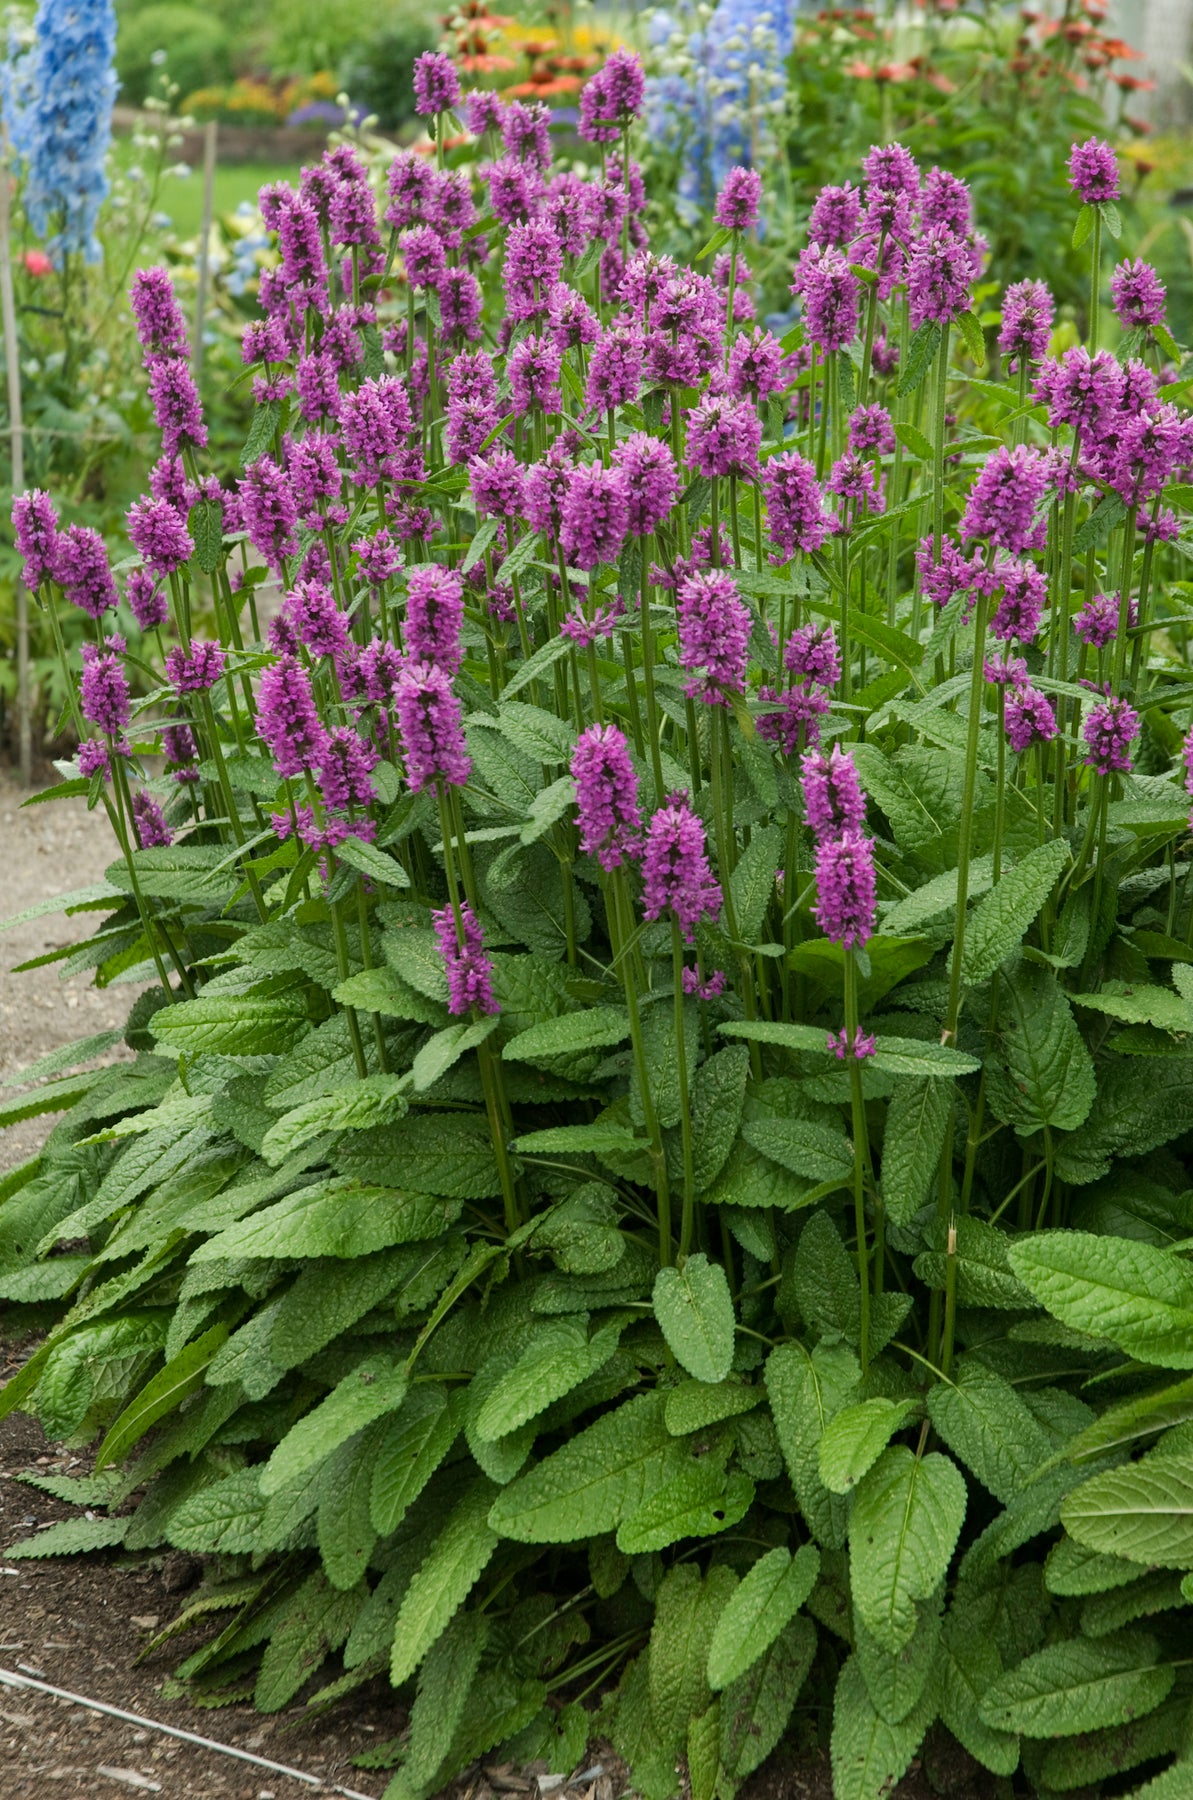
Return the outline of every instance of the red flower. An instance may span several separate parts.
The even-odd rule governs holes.
[[[43,250],[28,250],[23,255],[22,262],[27,272],[34,277],[43,278],[52,273],[53,265],[48,255]]]

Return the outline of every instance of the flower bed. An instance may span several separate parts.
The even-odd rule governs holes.
[[[2,1189],[0,1294],[64,1310],[0,1406],[32,1405],[54,1437],[99,1445],[107,1508],[7,1553],[174,1545],[212,1559],[184,1625],[215,1612],[222,1627],[178,1671],[198,1695],[282,1707],[333,1657],[312,1708],[383,1674],[412,1699],[408,1732],[369,1755],[398,1797],[428,1795],[481,1754],[572,1769],[592,1733],[611,1737],[647,1798],[730,1796],[789,1731],[829,1730],[838,1800],[879,1800],[905,1771],[935,1720],[990,1772],[1052,1793],[1185,1755],[1191,1509],[1189,1191],[1193,929],[1184,553],[1193,434],[1155,274],[1125,259],[1110,284],[1121,342],[1109,352],[1101,248],[1119,232],[1115,155],[1095,140],[1073,149],[1074,238],[1091,249],[1090,341],[1051,356],[1052,299],[1030,278],[1004,294],[996,344],[970,303],[984,257],[965,185],[888,144],[817,201],[793,280],[803,319],[780,340],[754,323],[749,264],[762,180],[734,168],[694,270],[651,255],[632,150],[642,71],[619,51],[580,95],[593,169],[553,173],[543,112],[459,89],[446,58],[422,58],[415,87],[437,154],[398,153],[378,201],[349,145],[261,201],[281,251],[244,344],[258,405],[235,489],[202,474],[205,427],[165,272],[138,276],[132,297],[163,446],[118,569],[39,492],[15,507],[27,579],[51,615],[73,605],[92,623],[73,700],[82,749],[63,786],[109,809],[119,850],[103,887],[72,898],[106,912],[91,949],[98,978],[157,977],[128,1022],[135,1063],[78,1075],[95,1041],[47,1059],[1,1118],[64,1110],[46,1148]],[[134,704],[118,609],[162,652]]]

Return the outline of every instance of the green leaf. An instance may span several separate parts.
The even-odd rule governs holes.
[[[277,399],[269,399],[256,407],[251,421],[249,433],[240,454],[240,468],[245,469],[271,448],[280,421],[281,407]]]
[[[1051,892],[1060,873],[1072,856],[1066,840],[1054,839],[1030,851],[1017,865],[1005,871],[999,883],[978,905],[966,923],[962,970],[964,980],[970,985],[987,980],[1021,942]]]
[[[226,1324],[217,1324],[182,1349],[140,1392],[118,1417],[103,1440],[95,1460],[97,1470],[122,1461],[131,1447],[155,1424],[201,1386],[206,1368],[229,1334]]]
[[[793,1618],[766,1652],[740,1678],[721,1693],[721,1762],[732,1782],[742,1781],[764,1762],[781,1740],[815,1656],[817,1637],[815,1627],[805,1615]]]
[[[934,1451],[918,1459],[908,1447],[894,1446],[885,1450],[877,1463],[862,1477],[855,1492],[849,1528],[853,1593],[858,1613],[867,1630],[885,1647],[895,1652],[913,1636],[917,1625],[916,1602],[929,1598],[946,1574],[966,1511],[966,1486],[958,1468],[948,1458]]]
[[[611,1122],[587,1125],[549,1127],[542,1130],[521,1134],[512,1145],[520,1154],[542,1156],[585,1153],[630,1153],[646,1146],[627,1127]]]
[[[810,1352],[799,1342],[779,1344],[770,1354],[765,1369],[766,1388],[783,1456],[800,1508],[817,1540],[835,1549],[845,1542],[845,1502],[827,1491],[819,1476],[818,1448],[826,1424],[853,1396],[861,1373],[856,1357],[841,1345],[821,1344]]]
[[[977,1058],[939,1043],[878,1034],[872,1066],[876,1069],[893,1075],[920,1076],[936,1079],[951,1079],[977,1072],[982,1066]]]
[[[539,707],[520,702],[503,701],[498,716],[499,727],[517,749],[538,762],[549,764],[568,762],[575,746],[575,730],[567,721]]]
[[[740,940],[747,945],[757,941],[774,888],[776,873],[783,854],[784,834],[781,826],[773,825],[754,831],[733,872],[730,882]]]
[[[416,1787],[433,1782],[468,1705],[489,1632],[489,1621],[482,1613],[462,1611],[457,1613],[425,1657],[410,1718],[409,1746],[402,1768],[403,1777]]]
[[[1095,1551],[1145,1565],[1193,1569],[1193,1457],[1154,1452],[1135,1462],[1096,1475],[1068,1494],[1060,1507],[1062,1523],[1077,1542]]]
[[[279,1303],[272,1328],[269,1346],[270,1360],[283,1370],[295,1367],[316,1354],[391,1293],[411,1268],[437,1254],[429,1247],[413,1249],[399,1246],[358,1259],[321,1258],[307,1263]]]
[[[732,1364],[735,1336],[735,1316],[725,1269],[700,1252],[688,1257],[682,1268],[667,1267],[660,1270],[655,1282],[652,1296],[655,1315],[673,1354],[687,1372],[700,1381],[717,1384],[727,1378]]]
[[[713,1691],[726,1688],[746,1673],[774,1642],[811,1593],[820,1571],[820,1554],[812,1545],[804,1545],[793,1555],[781,1546],[769,1552],[753,1565],[728,1602],[717,1623],[711,1640],[707,1669],[708,1682]]]
[[[1029,1291],[1011,1270],[1009,1260],[1010,1240],[1002,1230],[977,1217],[965,1215],[955,1220],[956,1244],[955,1262],[958,1302],[964,1305],[1020,1310],[1027,1308],[1032,1300]],[[942,1247],[918,1256],[914,1265],[915,1274],[930,1286],[943,1291],[946,1285],[947,1266],[943,1233],[937,1240]]]
[[[206,1053],[236,1055],[278,1054],[292,1047],[308,1028],[307,994],[300,988],[264,994],[217,994],[179,1002],[158,1011],[150,1022],[153,1036],[171,1052],[192,1056]]]
[[[905,1426],[918,1410],[914,1401],[896,1401],[875,1396],[857,1404],[845,1407],[826,1425],[818,1447],[818,1467],[821,1480],[830,1491],[841,1495],[850,1492],[885,1449],[891,1437]]]
[[[1068,1449],[1070,1459],[1077,1462],[1086,1457],[1099,1456],[1107,1450],[1120,1448],[1173,1427],[1193,1421],[1193,1378],[1130,1398],[1109,1408],[1073,1440]]]
[[[1131,1720],[1125,1725],[1058,1741],[1049,1747],[1040,1767],[1040,1779],[1052,1791],[1078,1789],[1181,1750],[1187,1704],[1175,1699],[1140,1720]]]
[[[919,326],[912,337],[908,350],[905,365],[897,385],[896,392],[900,397],[913,393],[922,385],[937,354],[941,338],[941,327],[934,322]]]
[[[844,1136],[812,1121],[799,1119],[759,1119],[748,1121],[742,1128],[742,1137],[756,1149],[791,1172],[815,1182],[846,1180],[851,1173],[854,1159],[852,1148]]]
[[[376,1450],[370,1496],[371,1519],[379,1535],[389,1537],[397,1528],[455,1442],[461,1427],[463,1412],[462,1397],[450,1396],[445,1388],[423,1383],[411,1388],[399,1412],[385,1424]]]
[[[6,1560],[34,1559],[83,1553],[116,1546],[122,1543],[130,1522],[128,1517],[80,1517],[60,1521],[31,1538],[19,1541],[4,1550]]]
[[[1004,1505],[1029,1484],[1051,1454],[1053,1444],[1017,1390],[999,1374],[976,1363],[961,1365],[952,1383],[937,1383],[928,1392],[928,1414],[945,1444]]]
[[[254,1550],[266,1503],[259,1490],[260,1466],[242,1469],[227,1477],[210,1483],[182,1500],[171,1512],[165,1526],[166,1539],[174,1546],[204,1554],[239,1554]]]
[[[392,888],[408,888],[410,884],[409,876],[399,862],[359,837],[351,835],[336,844],[334,854],[337,859],[385,886]]]
[[[460,1020],[440,1031],[417,1052],[412,1065],[413,1086],[416,1092],[426,1091],[464,1055],[484,1042],[500,1022],[497,1014],[492,1014],[477,1020]]]
[[[616,1347],[617,1328],[611,1334],[602,1332],[589,1341],[584,1314],[575,1319],[565,1318],[537,1324],[530,1342],[489,1393],[478,1413],[473,1428],[480,1439],[491,1442],[515,1431],[602,1367]]]
[[[1018,1240],[1008,1252],[1012,1269],[1040,1303],[1066,1326],[1108,1339],[1138,1360],[1178,1369],[1193,1369],[1193,1271],[1173,1252],[1133,1240],[1069,1230],[1043,1233]]]
[[[930,464],[933,460],[933,448],[930,440],[919,428],[907,421],[899,420],[895,425],[896,436],[901,443],[924,462]]]
[[[547,1020],[520,1033],[506,1044],[502,1053],[505,1060],[538,1063],[550,1069],[558,1058],[570,1057],[582,1052],[614,1046],[622,1042],[629,1035],[629,1015],[623,1008],[596,1006]]]
[[[260,1490],[268,1498],[295,1481],[311,1466],[322,1461],[349,1438],[380,1417],[397,1410],[407,1390],[409,1378],[404,1364],[383,1356],[370,1357],[341,1380],[329,1396],[297,1422],[275,1448],[260,1478]]]
[[[1129,1023],[1146,1023],[1164,1031],[1184,1036],[1193,1030],[1193,1007],[1179,995],[1170,989],[1147,983],[1108,982],[1098,994],[1075,994],[1071,996],[1074,1004]]]
[[[691,1562],[671,1568],[659,1583],[648,1656],[651,1716],[662,1745],[682,1744],[691,1719],[705,1712],[711,1700],[706,1674],[709,1647],[719,1617],[738,1582],[730,1568],[715,1564],[704,1578]]]
[[[1096,208],[1092,205],[1087,203],[1082,205],[1074,225],[1072,236],[1072,248],[1077,249],[1081,248],[1090,236],[1096,215]]]
[[[194,1252],[192,1262],[219,1261],[234,1257],[358,1257],[394,1245],[436,1237],[454,1219],[459,1209],[453,1203],[424,1194],[363,1186],[346,1179],[322,1182],[292,1194],[209,1239]]]
[[[416,989],[394,969],[381,967],[360,971],[341,982],[331,991],[339,1005],[436,1026],[445,1018],[446,984],[439,999],[426,996]]]
[[[1121,217],[1116,206],[1109,200],[1097,202],[1097,208],[1110,235],[1117,241],[1121,236],[1122,228]]]
[[[929,1186],[936,1174],[953,1103],[952,1092],[936,1079],[921,1077],[900,1079],[896,1084],[888,1108],[881,1163],[881,1187],[887,1215],[894,1225],[907,1226],[928,1199]]]
[[[971,309],[959,314],[955,321],[960,330],[972,360],[980,368],[985,365],[986,357],[985,338],[982,326],[976,314]]]
[[[366,1570],[378,1536],[371,1522],[369,1500],[375,1449],[385,1425],[381,1422],[345,1441],[328,1457],[320,1472],[317,1520],[317,1540],[325,1575],[333,1587],[345,1592],[356,1587]]]
[[[203,500],[190,509],[188,526],[195,545],[194,556],[203,574],[212,575],[219,568],[224,556],[222,537],[223,507],[217,500]]]
[[[667,1428],[673,1435],[680,1436],[705,1429],[728,1418],[740,1416],[754,1409],[765,1398],[762,1388],[746,1386],[736,1379],[714,1386],[688,1379],[667,1392],[665,1414]]]
[[[989,1073],[988,1099],[995,1116],[1025,1137],[1046,1126],[1068,1130],[1078,1129],[1084,1122],[1097,1096],[1093,1060],[1075,1024],[1069,1002],[1053,973],[1023,961],[1012,973],[1003,988],[1003,1008],[999,1023],[999,1061]]]
[[[374,1074],[346,1084],[307,1101],[285,1114],[267,1130],[261,1146],[261,1156],[272,1166],[277,1167],[304,1144],[326,1132],[360,1130],[402,1117],[408,1106],[404,1091],[409,1084],[409,1075]]]
[[[708,1190],[722,1172],[736,1139],[741,1120],[749,1071],[749,1054],[745,1046],[731,1046],[715,1053],[699,1066],[694,1079],[691,1101],[694,1185],[697,1195]]]
[[[1081,555],[1090,550],[1097,548],[1125,518],[1127,509],[1123,500],[1118,494],[1106,494],[1074,534],[1073,551],[1075,555]]]
[[[398,1613],[391,1657],[390,1677],[395,1688],[410,1678],[430,1646],[438,1639],[487,1566],[499,1541],[496,1533],[487,1522],[495,1490],[486,1478],[480,1477],[470,1483],[448,1517],[446,1525],[410,1583]]]
[[[739,1524],[755,1499],[755,1483],[740,1471],[727,1472],[717,1461],[688,1466],[625,1519],[616,1533],[616,1547],[628,1556],[658,1552],[686,1538],[707,1538]]]
[[[1124,1723],[1151,1712],[1164,1701],[1172,1687],[1176,1672],[1169,1666],[1158,1666],[1156,1641],[1143,1633],[1125,1633],[1097,1640],[1074,1639],[1050,1645],[1027,1658],[993,1684],[980,1706],[983,1719],[995,1729],[1019,1732],[1031,1738],[1063,1737]]]
[[[651,1495],[680,1473],[688,1461],[688,1447],[666,1431],[662,1393],[639,1394],[600,1418],[544,1460],[514,1480],[494,1501],[490,1517],[494,1531],[522,1543],[564,1543],[611,1533]]]
[[[360,1593],[341,1594],[331,1587],[318,1568],[309,1575],[287,1605],[283,1616],[273,1627],[253,1694],[254,1703],[260,1711],[277,1711],[287,1704],[325,1659],[330,1650],[344,1644],[360,1604]]]
[[[935,1700],[929,1687],[921,1701],[899,1724],[891,1724],[880,1715],[870,1695],[856,1654],[847,1660],[838,1679],[834,1702],[831,1753],[834,1800],[883,1800],[905,1774],[931,1721]]]
[[[1005,1777],[1014,1774],[1020,1762],[1020,1742],[1017,1735],[993,1729],[984,1720],[979,1709],[993,1682],[1003,1674],[1003,1663],[997,1645],[988,1634],[974,1627],[971,1616],[965,1610],[947,1618],[944,1635],[945,1652],[940,1683],[940,1713],[942,1722],[977,1761],[992,1772]]]

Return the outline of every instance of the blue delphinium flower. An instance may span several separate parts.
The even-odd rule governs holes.
[[[678,195],[681,214],[691,219],[710,208],[730,167],[758,162],[773,149],[771,121],[783,105],[786,87],[784,65],[793,45],[795,0],[723,0],[703,25],[691,0],[680,0],[671,8],[649,14],[648,29],[653,65],[661,70],[647,82],[647,130],[651,141],[681,155],[683,163]]]
[[[34,42],[14,58],[12,43],[4,87],[4,111],[10,137],[25,166],[24,208],[32,228],[43,238],[56,261],[80,251],[88,262],[101,259],[96,229],[100,207],[109,190],[105,169],[117,81],[112,67],[117,25],[112,0],[40,0],[34,23]]]

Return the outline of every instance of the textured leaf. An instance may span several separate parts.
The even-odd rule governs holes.
[[[717,1180],[730,1154],[740,1126],[749,1069],[749,1052],[744,1046],[732,1046],[717,1052],[700,1065],[694,1079],[691,1104],[693,1143],[694,1182],[696,1193],[703,1193]]]
[[[236,1257],[360,1257],[391,1246],[437,1236],[454,1218],[459,1209],[453,1203],[426,1195],[358,1185],[346,1180],[321,1183],[291,1195],[208,1240],[194,1254],[194,1262],[219,1261]]]
[[[671,1568],[659,1584],[648,1656],[651,1716],[663,1745],[684,1742],[689,1721],[704,1712],[712,1700],[706,1674],[709,1650],[716,1624],[737,1584],[737,1577],[725,1565],[714,1565],[704,1578],[691,1562]]]
[[[1023,939],[1049,895],[1063,867],[1072,855],[1066,840],[1056,838],[1028,852],[1018,864],[1004,872],[999,884],[981,901],[967,921],[962,970],[965,981],[972,984],[987,980]]]
[[[1066,1496],[1061,1509],[1062,1522],[1075,1540],[1093,1550],[1141,1564],[1193,1570],[1193,1456],[1153,1453],[1138,1461],[1096,1475]]]
[[[277,1166],[303,1144],[327,1131],[361,1130],[401,1116],[408,1108],[403,1090],[410,1084],[407,1075],[377,1074],[354,1081],[303,1103],[285,1114],[266,1131],[260,1152],[268,1164]]]
[[[683,1539],[711,1537],[740,1523],[752,1504],[755,1494],[755,1483],[740,1471],[726,1472],[718,1461],[689,1465],[627,1517],[618,1528],[615,1546],[628,1556],[660,1551]]]
[[[989,1102],[996,1117],[1026,1136],[1046,1126],[1068,1130],[1080,1128],[1095,1100],[1096,1080],[1092,1058],[1076,1026],[1068,1000],[1053,973],[1023,961],[1005,984],[999,1032],[1000,1060],[988,1085]]]
[[[848,1493],[884,1451],[891,1437],[906,1425],[918,1410],[913,1401],[895,1401],[876,1397],[842,1409],[826,1426],[818,1447],[818,1464],[820,1479],[829,1490],[838,1494]]]
[[[131,1447],[164,1416],[177,1407],[202,1384],[206,1367],[228,1336],[227,1325],[217,1324],[181,1350],[138,1394],[119,1416],[103,1440],[95,1460],[96,1469],[122,1461]]]
[[[426,1655],[414,1704],[411,1710],[409,1746],[402,1773],[415,1786],[429,1784],[439,1770],[469,1702],[489,1630],[488,1618],[478,1612],[459,1611]]]
[[[809,1120],[772,1118],[751,1120],[742,1127],[742,1134],[753,1147],[791,1172],[815,1182],[848,1178],[853,1164],[853,1152],[845,1136]]]
[[[1072,995],[1073,1004],[1131,1024],[1149,1024],[1160,1030],[1183,1035],[1193,1029],[1193,1009],[1186,1000],[1169,989],[1146,983],[1112,982],[1107,983],[1098,993]]]
[[[888,1724],[898,1725],[924,1703],[938,1704],[942,1659],[942,1632],[939,1599],[918,1603],[916,1628],[911,1638],[897,1651],[890,1651],[873,1638],[856,1616],[853,1621],[854,1647],[866,1686],[876,1710]]]
[[[1051,1455],[1052,1443],[1016,1389],[1000,1375],[975,1363],[960,1366],[952,1383],[938,1383],[929,1390],[928,1411],[933,1424],[948,1447],[1004,1505],[1027,1485]]]
[[[977,1217],[965,1215],[955,1220],[957,1297],[960,1304],[1019,1310],[1030,1306],[1032,1295],[1012,1271],[1009,1260],[1011,1241],[1002,1230]],[[917,1258],[914,1267],[917,1277],[940,1291],[946,1286],[946,1257],[943,1244],[940,1249],[926,1252]]]
[[[820,1554],[812,1545],[803,1545],[794,1556],[781,1546],[766,1554],[752,1566],[728,1602],[717,1623],[710,1646],[707,1670],[708,1683],[714,1691],[727,1687],[740,1678],[765,1653],[807,1599],[819,1575]]]
[[[1193,1058],[1176,1057],[1166,1060],[1163,1081],[1158,1081],[1150,1058],[1126,1057],[1100,1068],[1097,1103],[1079,1133],[1070,1139],[1059,1138],[1057,1167],[1063,1178],[1080,1183],[1090,1181],[1105,1173],[1112,1159],[1120,1155],[1139,1156],[1186,1132],[1193,1109]]]
[[[1019,1240],[1008,1252],[1012,1268],[1040,1303],[1067,1326],[1110,1340],[1136,1359],[1178,1369],[1193,1368],[1193,1270],[1172,1252],[1137,1241],[1070,1230],[1062,1232],[1046,1232]]]
[[[61,1521],[25,1540],[21,1540],[5,1549],[5,1559],[35,1559],[83,1553],[122,1544],[130,1522],[127,1517],[104,1517],[91,1519],[80,1517]]]
[[[505,1060],[523,1060],[553,1068],[558,1058],[571,1058],[578,1053],[613,1046],[623,1041],[629,1032],[629,1019],[625,1009],[599,1006],[547,1020],[519,1034],[505,1045],[502,1053]]]
[[[665,1406],[665,1420],[668,1431],[677,1436],[707,1429],[711,1425],[748,1412],[760,1404],[764,1397],[763,1388],[743,1385],[740,1381],[731,1380],[715,1386],[688,1379],[667,1392]]]
[[[783,1456],[801,1511],[814,1535],[823,1544],[839,1548],[845,1541],[846,1505],[842,1499],[829,1493],[819,1477],[818,1448],[826,1424],[854,1394],[861,1372],[855,1355],[841,1346],[820,1344],[811,1352],[795,1341],[778,1345],[767,1359],[765,1374],[767,1392]]]
[[[1019,1735],[990,1727],[979,1710],[989,1689],[1003,1673],[1003,1663],[997,1645],[988,1634],[975,1628],[964,1613],[946,1621],[940,1697],[940,1716],[946,1726],[975,1759],[996,1775],[1011,1776],[1019,1766],[1020,1746]]]
[[[479,1438],[494,1440],[518,1429],[601,1367],[616,1348],[616,1333],[599,1333],[590,1341],[582,1314],[580,1320],[564,1319],[536,1325],[532,1339],[486,1398],[474,1424]]]
[[[492,1527],[502,1535],[523,1543],[571,1542],[615,1531],[619,1524],[688,1465],[688,1447],[666,1431],[662,1393],[638,1395],[602,1417],[533,1468],[514,1480],[494,1501],[491,1516]]]
[[[468,1486],[452,1510],[441,1533],[411,1581],[401,1605],[395,1627],[390,1673],[393,1686],[400,1686],[412,1674],[431,1645],[435,1643],[488,1564],[499,1540],[487,1521],[495,1490],[489,1481],[481,1476]]]
[[[1073,1440],[1067,1452],[1075,1462],[1130,1444],[1193,1420],[1193,1377],[1140,1395],[1109,1408]]]
[[[269,1345],[270,1359],[282,1369],[292,1368],[312,1357],[392,1292],[413,1258],[423,1253],[398,1247],[358,1259],[322,1259],[309,1263],[282,1297],[273,1324]]]
[[[463,1020],[446,1027],[419,1050],[412,1065],[413,1085],[416,1092],[422,1092],[434,1085],[462,1056],[485,1041],[499,1023],[496,1015],[490,1015],[479,1020]]]
[[[718,1383],[727,1378],[732,1364],[735,1336],[735,1317],[727,1278],[723,1267],[700,1252],[688,1257],[682,1269],[667,1267],[660,1270],[653,1289],[653,1310],[672,1353],[689,1374],[703,1382]]]
[[[376,1449],[385,1424],[378,1423],[342,1444],[327,1459],[320,1473],[317,1519],[317,1540],[325,1574],[332,1586],[343,1592],[356,1587],[365,1572],[378,1537],[370,1518],[370,1490]]]
[[[995,1682],[981,1703],[982,1716],[990,1726],[1035,1738],[1064,1737],[1123,1723],[1150,1713],[1166,1699],[1176,1675],[1170,1666],[1158,1666],[1156,1640],[1140,1633],[1123,1633],[1116,1637],[1097,1640],[1074,1639],[1050,1645],[1030,1656]]]
[[[1124,1725],[1061,1740],[1049,1747],[1041,1765],[1041,1779],[1053,1791],[1081,1788],[1182,1749],[1187,1703],[1172,1701],[1143,1718]]]
[[[263,1658],[253,1697],[256,1707],[263,1712],[278,1711],[290,1701],[305,1682],[324,1661],[329,1651],[344,1644],[362,1599],[360,1593],[339,1593],[328,1584],[321,1571],[316,1570],[301,1586],[275,1628]]]
[[[935,1452],[918,1459],[906,1446],[890,1446],[857,1485],[849,1527],[854,1601],[865,1627],[886,1648],[897,1651],[916,1630],[915,1602],[929,1598],[945,1575],[963,1523],[966,1506],[966,1487],[959,1470],[949,1459]]]
[[[937,1080],[954,1079],[977,1071],[981,1065],[975,1057],[942,1044],[879,1034],[876,1038],[876,1047],[873,1057],[873,1067],[882,1072],[899,1076],[925,1077]]]
[[[275,1053],[290,1049],[307,1030],[307,995],[302,989],[265,994],[213,995],[167,1006],[153,1016],[151,1030],[168,1053],[249,1055]]]
[[[370,1497],[371,1518],[378,1533],[386,1537],[393,1533],[450,1450],[460,1430],[463,1404],[443,1387],[423,1383],[411,1388],[399,1412],[384,1424],[375,1454]]]
[[[349,1438],[385,1414],[396,1410],[404,1397],[409,1378],[404,1364],[379,1355],[365,1360],[336,1386],[330,1395],[295,1424],[274,1450],[260,1478],[261,1492],[268,1497],[281,1491],[312,1465],[322,1461]]]
[[[756,942],[774,889],[776,873],[783,853],[784,833],[779,825],[771,825],[752,833],[750,841],[742,853],[730,880],[736,920],[741,941],[748,945]]]
[[[181,1502],[172,1512],[166,1524],[166,1539],[176,1547],[206,1554],[217,1553],[232,1554],[248,1552],[256,1548],[257,1532],[264,1514],[265,1501],[259,1489],[260,1467],[249,1467],[207,1485]]]
[[[817,1637],[814,1625],[805,1615],[793,1617],[766,1652],[744,1674],[721,1693],[721,1761],[732,1781],[741,1781],[761,1765],[779,1743],[811,1667],[816,1649]]]
[[[922,1077],[898,1080],[889,1105],[883,1144],[881,1170],[882,1193],[888,1217],[894,1225],[907,1225],[927,1200],[930,1184],[935,1177],[953,1102],[950,1090],[937,1080]]]
[[[873,1704],[856,1656],[851,1656],[840,1673],[835,1696],[831,1748],[834,1800],[884,1800],[909,1767],[930,1722],[935,1698],[930,1693],[904,1720],[894,1726],[886,1721]]]

